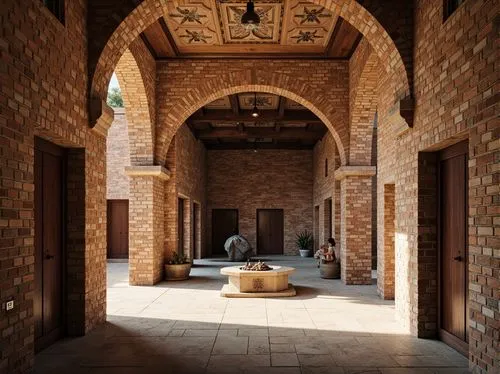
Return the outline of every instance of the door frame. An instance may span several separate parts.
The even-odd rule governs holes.
[[[43,336],[38,339],[34,339],[34,348],[35,354],[50,346],[58,340],[67,335],[67,313],[68,303],[67,296],[68,292],[67,285],[67,190],[68,158],[66,149],[37,136],[34,136],[34,154],[36,154],[36,150],[53,155],[57,157],[61,157],[62,166],[61,171],[61,181],[62,185],[61,192],[61,211],[62,215],[61,220],[61,283],[61,326],[48,334]],[[36,237],[36,226],[34,233]],[[34,172],[34,179],[37,173]],[[35,256],[36,259],[36,251]]]
[[[282,219],[283,225],[282,223],[283,231],[283,239],[282,241],[283,245],[281,254],[270,254],[273,255],[284,255],[284,246],[285,224],[285,220],[284,209],[276,208],[272,208],[268,209],[264,208],[259,208],[261,209],[256,209],[256,254],[258,255],[262,253],[259,253],[259,211],[278,211],[282,212]],[[262,254],[265,255],[267,254]]]
[[[468,322],[469,318],[468,262],[469,249],[468,224],[469,211],[468,206],[468,195],[469,189],[468,184],[469,176],[467,163],[465,169],[465,218],[464,226],[465,238],[465,255],[466,263],[465,267],[466,273],[465,280],[466,284],[465,289],[465,298],[466,302],[465,309],[465,318],[466,340],[465,342],[442,328],[442,285],[443,285],[441,268],[443,264],[442,255],[442,222],[441,196],[442,192],[441,163],[443,161],[466,153],[468,158],[468,139],[449,146],[437,152],[437,167],[436,169],[437,185],[437,248],[438,252],[437,257],[437,286],[438,301],[437,299],[438,310],[437,327],[439,339],[456,350],[464,356],[468,356],[469,350]]]
[[[214,257],[214,227],[215,229],[214,220],[214,211],[235,211],[236,213],[236,220],[237,234],[241,233],[240,232],[239,221],[239,209],[237,208],[212,208],[211,211],[211,222],[210,220],[211,228],[211,237],[210,246],[211,252],[210,256]]]

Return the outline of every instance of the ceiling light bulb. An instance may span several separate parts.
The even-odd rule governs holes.
[[[259,113],[256,106],[254,106],[254,107],[251,114],[252,116],[252,117],[256,118],[259,117]]]
[[[247,8],[246,12],[242,15],[241,19],[241,23],[245,29],[250,30],[254,30],[258,28],[260,24],[260,19],[259,15],[255,12],[254,5],[253,1],[249,1],[248,3],[247,1]]]

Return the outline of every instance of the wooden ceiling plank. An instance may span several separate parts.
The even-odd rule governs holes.
[[[158,22],[162,29],[166,37],[173,49],[176,56],[180,54],[176,43],[172,35],[171,34],[167,25],[164,18],[162,16],[158,21]]]
[[[209,150],[263,150],[272,149],[301,150],[311,150],[313,147],[313,145],[303,144],[299,142],[289,143],[282,143],[278,142],[274,143],[265,143],[253,142],[249,143],[248,142],[244,143],[238,143],[206,144],[206,148]]]
[[[155,50],[155,54],[158,58],[175,57],[176,55],[175,51],[172,45],[171,45],[162,29],[162,28],[158,21],[147,28],[141,35],[146,37],[151,47]]]
[[[225,123],[251,122],[255,122],[256,120],[251,114],[251,111],[246,110],[244,111],[240,111],[240,115],[235,115],[232,110],[205,110],[203,115],[196,113],[190,117],[190,121],[194,124],[202,122]],[[283,124],[288,123],[299,123],[303,122],[314,123],[322,123],[321,120],[309,111],[296,111],[292,114],[285,112],[284,117],[279,119],[279,122]],[[276,111],[268,111],[262,110],[257,120],[258,122],[275,122],[277,119],[277,115]]]
[[[295,139],[318,140],[322,138],[323,132],[304,131],[303,129],[287,128],[282,128],[280,132],[276,132],[274,128],[246,128],[245,131],[241,132],[236,128],[217,128],[212,130],[203,130],[197,131],[196,135],[198,139],[203,140],[222,138],[240,139],[253,138],[289,139]]]

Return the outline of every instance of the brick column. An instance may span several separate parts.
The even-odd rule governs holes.
[[[340,180],[341,220],[341,277],[345,284],[371,284],[371,236],[372,214],[372,176],[376,174],[376,168],[372,166],[343,166],[335,171],[335,179]]]
[[[134,285],[152,285],[160,281],[163,275],[164,251],[164,186],[169,177],[169,171],[160,166],[130,166],[125,168],[125,172],[130,178],[129,215],[129,284]]]
[[[389,300],[394,299],[395,293],[395,184],[385,184],[383,187],[383,211],[379,213],[382,217],[383,227],[380,228],[384,231],[379,237],[377,260],[377,290],[382,299]]]

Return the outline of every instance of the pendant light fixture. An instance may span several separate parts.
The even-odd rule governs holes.
[[[254,30],[258,28],[260,23],[260,19],[259,15],[255,12],[254,3],[252,0],[247,2],[247,6],[246,11],[242,16],[241,19],[241,23],[245,29],[250,30]]]
[[[256,118],[259,117],[259,112],[257,106],[256,91],[254,94],[254,106],[251,113],[252,117]]]

